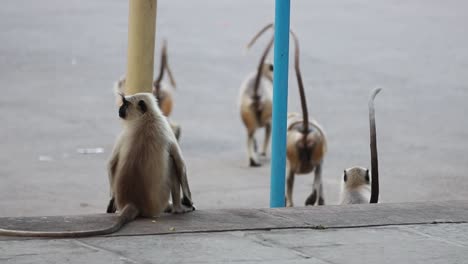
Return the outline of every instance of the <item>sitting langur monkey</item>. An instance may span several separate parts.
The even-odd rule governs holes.
[[[140,207],[139,211],[142,216],[158,215],[164,209],[169,212],[180,213],[190,211],[194,209],[191,198],[191,194],[186,175],[185,163],[181,155],[181,151],[166,119],[162,114],[153,97],[148,93],[139,93],[132,96],[120,96],[122,100],[118,115],[123,119],[124,130],[116,142],[108,167],[108,171],[111,188],[111,199],[107,210],[108,214],[123,209],[125,205],[130,202]],[[169,185],[173,204],[166,208],[169,192]],[[180,187],[183,191],[182,206],[180,199]]]
[[[257,146],[255,138],[255,133],[258,128],[265,127],[265,137],[261,155],[266,155],[267,150],[271,133],[272,101],[272,91],[273,69],[273,65],[265,62],[265,60],[273,44],[273,37],[269,42],[261,57],[257,70],[246,78],[242,84],[240,90],[240,98],[239,102],[240,106],[240,112],[242,120],[247,130],[248,137],[247,140],[247,145],[249,160],[249,165],[253,167],[259,167],[260,163],[257,156]]]
[[[314,171],[313,191],[305,201],[305,205],[324,205],[322,181],[322,168],[324,156],[327,150],[326,137],[324,131],[318,123],[309,119],[306,100],[299,64],[299,45],[298,40],[294,32],[290,31],[294,40],[295,48],[295,68],[301,101],[302,113],[302,117],[296,113],[292,113],[288,115],[287,136],[287,161],[288,166],[287,185],[286,206],[293,207],[293,197],[292,197],[295,174],[306,174]]]
[[[381,88],[376,88],[371,93],[368,104],[369,110],[370,138],[371,162],[371,168],[372,178],[369,177],[369,169],[357,166],[344,170],[343,181],[341,195],[341,204],[351,204],[374,203],[378,203],[379,189],[378,162],[377,145],[376,132],[375,117],[374,100],[376,96],[381,90]]]
[[[174,213],[182,213],[194,210],[191,194],[186,175],[186,168],[177,142],[166,119],[160,111],[153,96],[149,93],[139,93],[131,96],[121,95],[121,103],[118,113],[123,122],[124,128],[117,140],[108,165],[111,194],[112,198],[109,206],[118,209],[120,213],[117,221],[107,228],[81,231],[32,231],[0,229],[0,236],[47,237],[81,237],[110,234],[117,231],[127,223],[133,221],[137,216],[148,217],[153,217],[157,216],[166,209]],[[172,197],[172,204],[168,205],[169,193]],[[180,190],[182,186],[183,198],[180,197]]]

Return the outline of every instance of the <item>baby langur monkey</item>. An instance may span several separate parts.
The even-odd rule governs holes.
[[[245,79],[240,88],[240,98],[239,102],[241,118],[247,130],[248,137],[247,140],[247,145],[249,160],[249,165],[253,167],[257,167],[261,165],[257,156],[257,146],[255,138],[255,133],[258,128],[265,127],[265,135],[263,147],[261,155],[266,155],[267,150],[271,133],[272,101],[272,91],[273,69],[273,65],[265,62],[265,60],[273,44],[273,37],[269,42],[261,57],[259,64],[256,71],[252,73]],[[249,44],[248,48],[254,43],[257,37],[272,25],[269,25],[260,31]]]
[[[287,151],[288,170],[287,181],[286,206],[293,207],[293,197],[292,197],[295,174],[306,174],[314,171],[314,179],[312,192],[306,200],[304,205],[324,205],[322,181],[322,169],[323,161],[327,148],[326,136],[320,125],[315,120],[309,120],[307,105],[299,64],[299,45],[297,37],[293,31],[290,31],[294,41],[295,47],[295,69],[300,95],[302,111],[302,117],[296,113],[288,114]]]
[[[369,100],[369,113],[370,135],[371,165],[372,178],[369,177],[369,169],[357,166],[344,170],[342,190],[341,193],[341,204],[351,204],[374,203],[378,203],[379,191],[378,159],[377,148],[374,100],[376,96],[381,90],[381,88],[376,88],[371,93]]]
[[[166,209],[174,213],[182,213],[194,210],[191,194],[186,175],[186,169],[179,147],[166,119],[162,114],[157,106],[153,96],[149,93],[140,93],[130,96],[121,96],[121,104],[118,112],[123,121],[124,128],[115,145],[108,166],[111,194],[112,198],[108,208],[118,209],[120,213],[115,223],[106,228],[80,231],[32,231],[0,229],[0,236],[47,237],[81,237],[110,234],[117,231],[126,224],[134,220],[137,216],[148,217],[157,216]],[[167,206],[170,192],[172,197],[172,205]],[[183,195],[182,201],[180,195],[180,187],[182,187]]]

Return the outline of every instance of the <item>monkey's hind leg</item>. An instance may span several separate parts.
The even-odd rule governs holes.
[[[190,211],[186,208],[182,207],[181,203],[180,192],[180,183],[176,176],[172,173],[171,180],[171,190],[172,204],[170,203],[166,209],[165,212],[177,214],[184,213]]]
[[[288,173],[287,180],[287,184],[286,203],[286,207],[293,207],[293,193],[294,181],[295,175],[293,170],[291,169],[290,168]]]
[[[316,201],[318,205],[324,205],[323,191],[322,184],[321,173],[321,169],[322,163],[315,168],[315,173],[313,185],[313,190],[311,194],[306,200],[305,203],[306,206],[310,205],[312,206],[316,204]]]
[[[257,156],[256,158],[255,145],[256,145],[255,143],[254,132],[250,132],[248,133],[247,148],[248,148],[249,164],[252,167],[258,167],[262,165],[258,162]]]
[[[268,147],[270,139],[271,133],[271,123],[267,123],[265,126],[265,135],[263,147],[261,155],[264,156],[266,156],[266,154]]]

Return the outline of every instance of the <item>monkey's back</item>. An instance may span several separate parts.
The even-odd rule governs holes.
[[[239,101],[241,118],[245,125],[249,130],[253,130],[258,127],[262,127],[271,121],[272,111],[272,87],[271,82],[267,77],[262,76],[258,89],[259,100],[261,111],[260,119],[259,121],[254,110],[254,86],[256,73],[253,73],[245,80],[241,86],[241,91]]]
[[[168,116],[171,114],[173,107],[173,98],[171,90],[168,87],[165,83],[161,83],[158,98],[158,104],[164,116]]]
[[[245,97],[249,98],[253,100],[254,94],[255,96],[254,90],[256,74],[258,73],[254,72],[249,75],[244,81],[241,86],[240,91],[240,100],[244,99]],[[258,88],[258,95],[260,96],[260,100],[263,101],[271,101],[272,99],[272,84],[270,80],[264,76],[261,76],[260,81]]]
[[[327,151],[327,145],[325,133],[324,133],[322,128],[313,120],[309,120],[309,129],[312,131],[307,135],[308,139],[315,141],[317,145],[310,154],[310,161],[306,165],[301,162],[299,150],[295,143],[302,139],[304,135],[300,132],[303,126],[302,115],[295,113],[289,113],[287,125],[288,129],[287,136],[287,158],[289,166],[298,174],[302,174],[309,173],[315,169],[315,167],[321,163]]]
[[[166,126],[162,126],[164,131],[155,128],[135,129],[126,133],[134,133],[125,137],[133,140],[122,142],[122,148],[120,153],[118,166],[115,177],[113,189],[114,191],[117,209],[121,210],[125,205],[130,203],[135,205],[139,209],[141,216],[148,217],[158,216],[166,208],[169,198],[169,192],[170,188],[169,183],[170,165],[168,161],[170,160],[167,143],[159,133],[172,133]]]

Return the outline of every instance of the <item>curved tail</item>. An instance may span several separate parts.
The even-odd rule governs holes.
[[[85,237],[103,235],[114,233],[120,229],[126,224],[134,220],[139,213],[137,208],[130,204],[125,206],[118,218],[116,222],[112,226],[102,229],[89,230],[81,231],[34,231],[18,230],[0,229],[0,236],[32,237],[39,237],[62,238],[70,238]]]
[[[163,40],[161,55],[161,59],[159,72],[158,77],[154,80],[153,84],[156,94],[159,94],[160,86],[160,84],[164,76],[164,74],[167,62],[167,41],[165,40]]]
[[[292,36],[294,41],[295,49],[295,62],[294,62],[297,81],[298,83],[299,90],[301,102],[301,106],[303,115],[303,128],[304,140],[306,139],[305,134],[306,136],[309,132],[309,121],[307,105],[302,78],[301,71],[300,73],[299,56],[300,52],[299,47],[299,42],[297,37],[295,33],[291,30],[290,29],[290,33]]]
[[[380,88],[375,88],[371,93],[368,104],[369,108],[369,113],[370,135],[370,141],[371,163],[371,192],[370,203],[377,203],[379,195],[379,177],[378,164],[377,141],[376,134],[375,115],[374,100],[376,96],[382,89]]]
[[[270,51],[274,41],[274,37],[272,37],[264,51],[262,55],[258,65],[257,72],[255,79],[254,86],[254,97],[258,99],[258,90],[260,83],[261,78],[263,73],[264,63],[269,52]]]
[[[247,45],[246,48],[247,50],[251,48],[251,47],[261,35],[269,29],[273,27],[273,23],[270,23],[268,24],[257,33]]]
[[[303,115],[303,132],[305,136],[309,131],[309,122],[307,104],[303,85],[302,76],[300,71],[299,56],[300,52],[298,39],[295,33],[290,29],[290,33],[293,38],[295,46],[295,67],[296,75],[298,83],[301,102],[301,106]],[[254,86],[255,96],[257,96],[258,85],[259,85],[261,74],[261,68],[268,52],[271,47],[272,43],[270,43],[266,50],[264,55],[261,59]],[[274,23],[270,23],[260,30],[247,45],[248,50],[264,32],[273,27]],[[273,39],[270,41],[273,42]],[[306,139],[306,137],[303,138]]]
[[[254,84],[254,94],[253,98],[254,108],[256,112],[256,118],[258,122],[260,122],[261,116],[261,109],[259,109],[260,105],[260,96],[258,95],[258,91],[260,83],[264,68],[264,63],[269,52],[270,51],[274,41],[274,37],[272,37],[264,51],[260,59],[257,70],[257,73],[255,77]],[[258,32],[248,44],[246,49],[249,49],[263,33],[267,31],[268,29],[273,27],[273,23],[269,23],[271,24],[268,24]]]
[[[167,52],[167,41],[165,40],[164,39],[163,44],[164,49],[163,51],[165,59],[166,60],[164,64],[166,70],[168,74],[170,83],[173,88],[175,89],[176,87],[176,83],[169,65],[167,58],[168,57]]]
[[[274,41],[274,37],[273,36],[265,49],[264,53],[263,53],[258,65],[257,72],[254,83],[254,94],[253,98],[254,102],[254,108],[256,112],[256,117],[258,122],[260,123],[261,116],[260,101],[260,96],[258,95],[258,91],[260,83],[261,78],[264,70],[264,63],[267,56],[269,52],[270,51]]]

